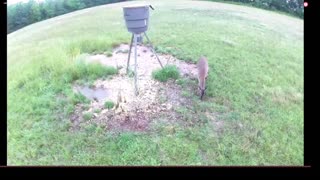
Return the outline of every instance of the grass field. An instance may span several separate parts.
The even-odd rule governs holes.
[[[69,132],[70,122],[69,117],[77,103],[88,101],[72,92],[72,82],[77,80],[92,81],[99,77],[113,74],[115,70],[96,66],[84,67],[75,61],[79,55],[85,53],[110,53],[115,45],[130,41],[131,35],[127,32],[123,18],[122,6],[133,2],[119,3],[86,9],[50,19],[26,27],[8,35],[8,134],[8,165],[304,165],[304,132],[303,43],[303,20],[264,10],[242,6],[219,3],[195,1],[151,1],[155,10],[150,12],[150,25],[148,33],[158,52],[169,53],[181,59],[195,62],[202,54],[208,57],[210,69],[208,80],[207,99],[204,103],[197,100],[193,111],[185,108],[177,108],[177,112],[184,114],[186,120],[193,116],[202,117],[204,113],[212,114],[225,125],[217,132],[214,124],[205,121],[191,127],[183,127],[178,124],[168,125],[165,120],[160,119],[153,126],[158,130],[151,133],[125,133],[114,135],[104,131],[99,127],[92,126],[83,131]],[[184,79],[177,80],[182,86],[186,84]],[[184,96],[193,96],[190,92],[186,91]]]

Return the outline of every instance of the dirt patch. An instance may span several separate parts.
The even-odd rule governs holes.
[[[181,96],[182,87],[176,84],[175,80],[170,80],[165,83],[158,82],[152,79],[152,72],[161,67],[156,58],[153,54],[149,47],[139,45],[137,49],[137,69],[138,85],[139,93],[137,97],[134,93],[134,79],[127,74],[126,71],[129,45],[123,44],[114,49],[111,58],[101,54],[97,55],[89,56],[85,59],[88,63],[97,62],[107,66],[112,66],[119,69],[119,73],[111,78],[105,80],[99,79],[95,81],[92,88],[86,87],[74,86],[74,91],[82,94],[91,100],[88,110],[83,110],[82,105],[77,106],[75,112],[71,117],[71,121],[73,125],[72,129],[80,128],[80,124],[84,124],[95,123],[101,126],[104,126],[107,131],[149,131],[149,124],[161,114],[172,118],[176,118],[173,109],[178,106],[192,106],[192,100],[187,97]],[[158,54],[159,58],[163,65],[177,65],[181,76],[193,79],[197,78],[197,69],[195,64],[190,64],[179,60],[170,55],[162,55]],[[112,101],[115,105],[112,109],[108,109],[103,106],[106,101]],[[89,121],[84,121],[83,116],[84,113],[92,113],[93,115]],[[132,52],[130,62],[129,69],[134,69],[134,52]],[[196,87],[189,87],[183,90],[193,91]]]
[[[71,116],[70,120],[72,124],[71,128],[70,126],[70,131],[75,131],[80,129],[80,123],[83,122],[83,109],[81,104],[78,104],[78,106],[77,104],[74,112]]]

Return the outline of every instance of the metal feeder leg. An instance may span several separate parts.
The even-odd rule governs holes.
[[[138,94],[137,79],[137,36],[139,35],[135,34],[134,37],[134,38],[135,54],[134,52],[135,60],[135,66],[134,71],[135,69],[134,78],[135,89],[135,93],[136,97]]]
[[[148,42],[151,46],[151,49],[154,54],[156,57],[158,61],[162,68],[163,68],[162,64],[159,58],[155,52],[155,49],[154,51],[153,46],[146,33],[145,31],[144,34],[146,37]]]
[[[134,34],[132,34],[131,43],[130,41],[130,46],[128,54],[128,58],[127,65],[126,73],[128,74],[129,66],[130,62],[130,58],[132,46],[133,41],[134,37]]]

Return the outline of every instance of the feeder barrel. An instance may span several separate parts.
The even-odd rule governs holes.
[[[135,34],[139,34],[144,32],[148,30],[149,18],[149,9],[150,5],[134,5],[136,6],[131,6],[123,7],[124,17],[128,31]]]

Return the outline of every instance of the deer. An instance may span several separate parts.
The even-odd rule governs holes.
[[[206,84],[206,80],[208,76],[208,65],[207,58],[203,56],[201,56],[198,61],[197,65],[198,71],[198,83],[199,81],[198,87],[200,91],[200,99],[202,100],[206,90],[207,89]]]

